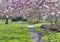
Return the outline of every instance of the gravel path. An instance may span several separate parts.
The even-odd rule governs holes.
[[[35,27],[31,25],[27,25],[28,29],[29,28],[31,39],[32,37],[32,42],[42,42],[41,38],[40,40],[39,38],[40,34],[39,36],[38,34],[34,28]]]

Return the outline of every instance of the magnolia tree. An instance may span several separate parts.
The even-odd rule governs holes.
[[[14,8],[14,11],[18,13],[20,16],[22,14],[28,17],[29,20],[38,19],[40,20],[41,14],[40,15],[42,7],[45,1],[46,0],[37,0],[39,1],[35,0],[13,0],[12,2],[12,6],[10,7]]]
[[[56,1],[52,2],[48,2],[49,4],[48,3],[49,8],[47,9],[49,9],[48,13],[49,11],[48,15],[49,13],[50,19],[51,20],[55,23],[53,24],[56,24],[59,18],[60,13],[59,4],[60,6],[59,1],[55,2]]]
[[[24,14],[23,15],[26,15],[29,18],[29,20],[37,19],[40,20],[41,18],[43,18],[42,16],[45,14],[45,15],[50,15],[52,16],[55,17],[56,20],[56,17],[58,17],[57,15],[59,15],[59,6],[60,4],[58,0],[56,1],[55,0],[53,1],[51,0],[49,1],[49,0],[39,0],[37,1],[37,0],[13,0],[12,3],[11,7],[14,9],[14,11],[18,13],[18,15]],[[54,13],[55,15],[53,15]],[[56,15],[56,14],[58,14]]]
[[[38,20],[42,19],[44,15],[51,16],[56,17],[57,15],[55,14],[58,14],[59,17],[60,12],[59,14],[60,10],[59,12],[60,6],[59,8],[60,4],[60,1],[58,0],[54,1],[56,0],[12,0],[10,4],[6,4],[9,2],[7,1],[4,6],[3,1],[1,4],[1,8],[0,6],[1,11],[4,11],[1,13],[5,14],[3,13],[5,10],[9,10],[9,12],[7,12],[9,16],[11,16],[18,15],[16,16],[22,15],[27,16],[29,20],[34,20],[32,19],[37,20]],[[55,15],[51,15],[54,13]],[[51,17],[49,18],[53,19]],[[56,18],[55,17],[55,19],[56,19]]]

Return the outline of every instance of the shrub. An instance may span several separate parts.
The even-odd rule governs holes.
[[[13,21],[19,21],[23,19],[23,17],[21,16],[17,17],[13,17],[12,20]]]
[[[41,20],[39,20],[39,23],[43,23],[43,21]]]
[[[42,21],[38,20],[33,20],[31,21],[28,22],[34,24],[36,23],[40,23]]]
[[[29,20],[25,17],[26,18],[23,17],[22,21],[26,21]]]
[[[12,18],[12,21],[17,21],[17,18]]]

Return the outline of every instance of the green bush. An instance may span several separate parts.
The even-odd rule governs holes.
[[[39,20],[39,23],[43,23],[43,21],[41,20]]]
[[[36,23],[42,23],[42,20],[31,20],[33,21],[29,21],[29,23],[35,24]]]
[[[27,18],[23,18],[22,21],[28,21],[28,19]]]
[[[12,20],[13,21],[19,21],[23,19],[23,17],[21,16],[17,17],[13,17]]]

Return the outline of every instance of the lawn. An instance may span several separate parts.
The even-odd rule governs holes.
[[[31,38],[30,38],[29,29],[26,27],[26,25],[25,25],[27,22],[22,22],[21,20],[20,22],[12,22],[9,20],[9,24],[5,24],[5,22],[1,20],[0,20],[0,42],[31,42]],[[36,31],[42,32],[43,34],[45,34],[44,36],[42,36],[42,38],[44,42],[49,42],[50,39],[50,42],[60,42],[60,32],[53,32],[53,31],[48,31],[48,32],[45,32],[41,30],[40,26],[44,23],[33,24],[36,30]],[[47,33],[47,36],[46,33]],[[48,38],[49,38],[49,41]],[[48,34],[49,33],[49,34]],[[50,37],[50,38],[49,37]]]
[[[46,42],[60,42],[60,32],[50,31],[47,32],[43,31],[42,30],[40,27],[43,23],[37,23],[39,24],[34,24],[36,31],[42,32],[42,33],[46,35],[42,36],[43,41]]]
[[[5,22],[1,20],[0,21],[0,42],[31,42],[31,39],[29,34],[29,30],[25,25],[24,23],[16,22],[11,22],[9,19],[9,24],[5,24]]]

